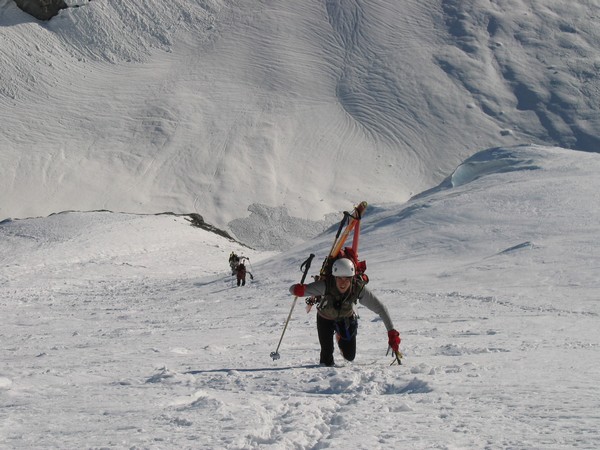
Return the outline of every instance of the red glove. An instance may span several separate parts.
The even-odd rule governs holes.
[[[395,353],[398,353],[401,340],[400,336],[398,331],[394,329],[388,331],[388,341],[389,345]]]
[[[305,291],[306,285],[302,284],[295,284],[291,286],[289,290],[291,294],[297,297],[301,297],[305,295]]]

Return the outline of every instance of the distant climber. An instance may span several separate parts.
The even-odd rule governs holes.
[[[236,275],[236,269],[239,263],[240,263],[240,259],[238,255],[233,252],[232,251],[229,257],[229,264],[231,269],[232,275]]]
[[[238,264],[236,270],[237,284],[238,288],[241,284],[241,286],[245,286],[246,282],[246,278],[247,270],[243,262]]]

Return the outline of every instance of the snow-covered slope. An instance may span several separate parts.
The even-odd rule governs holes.
[[[367,259],[371,289],[386,303],[403,340],[404,366],[389,366],[385,326],[369,311],[360,307],[357,360],[332,368],[316,367],[318,348],[314,311],[307,315],[300,299],[279,349],[281,359],[273,362],[269,355],[277,345],[292,303],[287,287],[300,279],[299,265],[311,252],[318,255],[309,274],[318,273],[319,263],[329,249],[335,230],[281,254],[254,252],[195,227],[181,217],[96,213],[67,213],[39,219],[0,222],[0,447],[13,449],[54,448],[312,449],[317,448],[399,449],[598,448],[599,344],[598,322],[600,203],[599,155],[554,148],[518,147],[489,149],[472,156],[439,187],[404,204],[370,205],[363,219],[360,256]],[[226,257],[234,250],[249,256],[254,279],[244,288],[233,287]]]
[[[226,449],[600,448],[598,425],[600,232],[597,3],[570,0],[94,0],[40,24],[7,0],[0,0],[0,448]],[[366,199],[371,204],[362,220],[361,257],[367,259],[371,288],[387,305],[403,340],[404,366],[389,366],[384,325],[368,310],[360,308],[357,361],[319,369],[314,313],[307,315],[300,299],[281,345],[281,360],[271,361],[291,306],[288,285],[299,280],[299,265],[311,252],[317,255],[311,275],[330,247],[335,219],[326,215]],[[261,249],[287,249],[282,254],[251,249],[193,226],[184,216],[153,215],[166,211],[199,214]],[[245,288],[234,288],[226,260],[232,250],[249,257],[253,278]],[[41,218],[1,221],[64,211],[109,209],[118,212],[68,212]]]
[[[18,9],[11,0],[0,0],[0,218],[42,216],[65,210],[109,210],[136,213],[199,213],[216,226],[227,227],[230,221],[247,217],[250,204],[287,208],[291,216],[314,221],[364,198],[397,203],[439,183],[459,163],[482,148],[534,141],[596,151],[598,146],[598,49],[597,6],[586,2],[522,0],[508,2],[408,1],[329,1],[324,2],[211,0],[194,2],[175,0],[92,1],[82,7],[65,10],[49,22],[40,23]]]

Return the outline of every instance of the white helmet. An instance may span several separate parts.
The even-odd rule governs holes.
[[[355,273],[355,268],[353,262],[349,259],[345,258],[341,258],[336,260],[333,264],[332,269],[332,275],[335,277],[354,277]]]

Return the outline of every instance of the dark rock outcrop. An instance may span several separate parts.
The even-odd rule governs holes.
[[[15,0],[15,2],[19,8],[38,19],[46,21],[57,15],[60,10],[68,7],[64,0]]]

